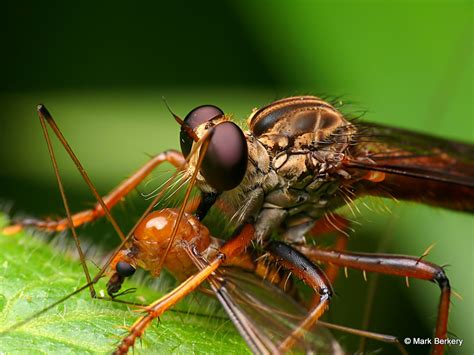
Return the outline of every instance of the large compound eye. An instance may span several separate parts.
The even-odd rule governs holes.
[[[123,261],[119,261],[116,265],[116,269],[117,273],[121,276],[126,277],[132,276],[135,272],[136,270],[133,266],[128,263]]]
[[[217,107],[212,105],[203,105],[194,109],[185,117],[184,122],[187,126],[194,130],[197,127],[203,123],[207,122],[216,117],[224,115],[223,111]],[[180,133],[180,140],[181,150],[184,156],[187,157],[191,151],[193,140],[182,126]]]
[[[215,126],[204,158],[202,163],[201,172],[208,184],[220,192],[232,189],[239,185],[245,175],[247,166],[248,156],[248,152],[246,140],[242,131],[237,125],[230,121],[226,121]]]

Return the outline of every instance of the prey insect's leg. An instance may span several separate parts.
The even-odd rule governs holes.
[[[88,175],[67,141],[49,112],[43,105],[38,105],[37,109],[39,117],[44,128],[47,122],[73,161],[80,173],[86,183],[95,197],[102,207],[107,218],[114,228],[117,233],[123,241],[126,238],[115,220],[110,213],[109,209],[108,209]]]
[[[124,196],[134,188],[154,167],[166,159],[180,163],[180,157],[185,160],[179,153],[173,152],[170,154],[171,160],[166,153],[159,155],[152,160],[130,178],[116,188],[112,193],[107,196],[105,201],[101,198],[82,165],[76,156],[50,114],[43,105],[38,105],[38,112],[40,121],[54,169],[63,202],[66,212],[67,218],[57,222],[27,221],[22,225],[34,225],[38,227],[50,230],[63,230],[70,226],[75,243],[90,291],[92,297],[96,296],[91,277],[85,261],[85,257],[82,251],[75,227],[81,224],[99,217],[105,214],[122,240],[126,239],[118,225],[110,213],[109,208],[118,202]],[[71,214],[63,186],[53,148],[51,142],[47,127],[48,123],[68,153],[94,195],[98,202],[94,210],[84,211],[73,216]],[[12,225],[11,230],[15,231],[19,229]]]
[[[265,249],[276,259],[277,262],[311,287],[319,295],[319,303],[314,306],[310,309],[306,319],[299,324],[298,328],[294,330],[292,334],[279,345],[279,350],[286,353],[318,320],[327,309],[333,293],[331,285],[327,277],[321,269],[310,261],[307,257],[291,247],[281,242],[271,241]]]
[[[202,270],[190,277],[174,290],[153,303],[144,310],[149,313],[141,317],[130,327],[129,335],[122,340],[115,353],[118,354],[124,354],[128,352],[129,348],[133,346],[137,338],[142,335],[153,320],[161,315],[168,309],[174,305],[204,282],[226,259],[230,259],[244,252],[245,248],[250,244],[254,236],[254,227],[250,224],[246,224],[238,234],[224,244],[219,250],[214,260]]]
[[[74,227],[102,216],[106,215],[123,241],[125,238],[118,225],[111,215],[109,209],[112,207],[141,182],[145,176],[149,174],[157,165],[164,161],[168,161],[176,166],[183,166],[185,161],[182,155],[175,151],[170,151],[159,154],[151,160],[128,179],[121,184],[103,199],[101,198],[78,159],[59,129],[51,115],[44,106],[38,105],[38,112],[44,135],[46,140],[61,194],[67,217],[57,222],[53,222],[30,220],[23,221],[19,225],[7,227],[3,232],[16,231],[25,225],[31,225],[48,230],[59,231],[63,230],[71,226],[73,238],[74,238],[83,269],[90,289],[91,296],[95,298],[95,292],[93,285],[77,235]],[[70,156],[94,195],[98,201],[94,209],[85,211],[72,215],[69,208],[51,142],[46,123],[48,123]]]
[[[66,220],[68,225],[71,226],[72,235],[76,245],[76,248],[80,258],[80,262],[89,285],[89,289],[91,297],[94,298],[96,294],[93,284],[91,283],[91,279],[90,275],[85,258],[84,254],[81,247],[80,242],[75,229],[67,199],[61,177],[59,172],[59,168],[56,160],[55,155],[45,121],[40,114],[40,120],[50,156],[55,174],[63,203],[66,212],[67,218]]]
[[[183,167],[186,162],[183,156],[180,152],[173,150],[167,150],[155,156],[128,178],[120,183],[116,188],[102,198],[103,202],[109,210],[112,208],[134,189],[157,167],[164,162],[168,162],[179,169]],[[56,221],[47,221],[32,219],[28,219],[21,221],[17,224],[6,228],[7,232],[21,229],[24,226],[32,226],[41,229],[58,232],[66,229],[69,225],[67,218]],[[94,208],[76,213],[72,215],[72,220],[75,227],[102,217],[105,215],[105,211],[100,202],[97,202]]]
[[[423,260],[419,257],[414,257],[399,255],[360,253],[354,253],[326,250],[301,246],[296,248],[301,252],[311,259],[319,261],[333,263],[340,266],[372,272],[427,280],[438,283],[441,290],[435,333],[435,337],[442,339],[446,338],[449,310],[451,289],[449,281],[442,267],[437,265]],[[435,344],[432,350],[432,354],[442,354],[444,351],[444,344]]]

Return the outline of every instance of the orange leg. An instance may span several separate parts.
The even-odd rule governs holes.
[[[186,162],[184,157],[180,152],[173,150],[168,150],[155,156],[132,175],[121,183],[113,190],[102,199],[109,210],[112,208],[141,183],[157,166],[166,161],[170,163],[177,168],[183,168]],[[58,221],[48,221],[32,219],[26,219],[19,222],[18,224],[7,227],[4,231],[7,233],[10,231],[15,232],[26,226],[31,226],[49,231],[62,231],[69,227],[68,219],[65,218]],[[85,223],[90,222],[104,216],[105,212],[100,203],[97,203],[94,208],[76,213],[71,216],[75,227],[79,226]]]
[[[175,304],[198,287],[227,259],[229,260],[243,253],[254,237],[254,227],[250,224],[246,224],[238,234],[223,245],[218,252],[216,257],[211,263],[194,275],[190,277],[174,290],[153,303],[144,310],[149,313],[141,317],[131,326],[129,335],[122,340],[114,354],[126,354],[131,346],[133,346],[137,338],[142,336],[146,329],[154,319],[158,317]]]
[[[441,290],[437,321],[435,331],[435,338],[445,339],[447,334],[447,329],[449,310],[451,289],[449,281],[443,269],[439,266],[416,257],[398,255],[342,252],[333,250],[321,250],[316,248],[304,247],[297,247],[297,249],[311,259],[335,264],[339,266],[352,268],[372,272],[427,280],[438,283]],[[432,354],[444,354],[444,344],[435,344],[432,349]]]

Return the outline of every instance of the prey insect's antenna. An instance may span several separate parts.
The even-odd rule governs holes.
[[[51,115],[44,105],[40,104],[37,108],[39,116],[42,121],[46,121],[50,126],[75,164],[83,178],[86,183],[95,197],[102,207],[107,218],[112,225],[119,236],[123,241],[126,238],[115,220],[112,216],[108,208],[102,198],[99,194],[79,160],[66,140],[59,129]]]
[[[196,146],[193,152],[198,152],[198,160],[196,166],[192,175],[190,181],[186,190],[184,199],[176,220],[173,227],[172,233],[163,256],[160,260],[158,268],[160,271],[166,258],[176,237],[179,225],[184,214],[186,210],[186,206],[198,174],[203,161],[212,136],[214,131],[212,129],[207,132]],[[192,152],[188,158],[193,156]]]
[[[40,107],[38,107],[40,121],[45,138],[55,174],[63,203],[67,216],[68,221],[76,246],[80,258],[80,262],[86,277],[87,282],[89,285],[90,293],[93,298],[96,296],[95,290],[93,284],[91,283],[91,279],[83,251],[82,250],[80,243],[73,221],[71,213],[69,206],[60,174],[56,158],[54,152],[49,134],[47,128],[44,116],[41,114]]]

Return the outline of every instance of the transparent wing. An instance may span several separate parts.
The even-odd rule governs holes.
[[[209,281],[214,292],[238,330],[254,353],[279,353],[278,345],[290,336],[307,314],[306,310],[290,296],[279,287],[253,273],[232,267],[224,267],[219,270],[219,274],[215,276]],[[292,353],[344,354],[344,352],[329,330],[316,325],[303,338],[298,339]]]

